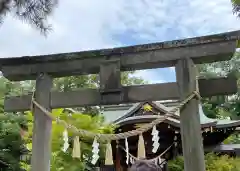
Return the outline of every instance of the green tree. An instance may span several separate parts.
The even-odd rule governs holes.
[[[240,52],[236,52],[234,56],[231,60],[227,61],[215,62],[217,63],[199,65],[198,67],[200,72],[200,76],[207,78],[222,76],[232,76],[237,78],[238,90],[239,91],[235,94],[230,96],[218,96],[210,98],[207,98],[203,99],[203,108],[208,117],[215,118],[224,118],[229,117],[232,119],[240,119]],[[240,143],[240,139],[238,134],[236,133],[228,138],[224,143]]]
[[[219,117],[224,117],[229,116],[233,119],[239,119],[240,117],[240,52],[236,52],[234,56],[231,60],[227,61],[223,61],[210,64],[205,64],[198,66],[200,72],[200,76],[206,78],[222,76],[232,76],[237,78],[238,90],[239,91],[235,94],[230,96],[221,96],[213,97],[209,99],[205,99],[203,100],[205,109],[209,115],[216,118]],[[213,116],[214,114],[215,112],[215,116]]]
[[[232,158],[226,155],[220,156],[215,155],[217,154],[210,153],[206,155],[205,156],[206,171],[240,171],[240,159],[238,158]],[[182,156],[178,157],[176,159],[169,162],[169,171],[184,171],[184,160]]]
[[[3,105],[4,97],[10,95],[10,94],[15,95],[19,95],[17,94],[21,93],[21,88],[20,83],[16,83],[7,81],[5,78],[1,77],[0,80],[0,163],[2,170],[11,171],[20,170],[20,166],[19,164],[21,153],[23,149],[24,142],[21,137],[20,133],[24,127],[26,129],[25,124],[26,126],[26,121],[22,115],[18,115],[11,113],[4,113]]]
[[[84,156],[81,160],[77,159],[73,159],[71,155],[72,151],[72,139],[75,133],[70,130],[68,131],[69,135],[69,139],[70,147],[65,154],[62,150],[63,145],[63,141],[62,134],[65,128],[63,125],[60,125],[53,121],[52,136],[52,152],[51,171],[71,170],[72,171],[86,170],[87,167],[90,168],[92,167],[89,162],[91,158],[92,140],[87,137],[81,137],[81,151]],[[62,109],[56,109],[52,112],[55,117],[59,117],[61,120],[65,120],[69,124],[82,129],[97,133],[113,133],[115,127],[112,125],[106,125],[101,115],[92,116],[84,114],[78,113],[70,113],[72,114],[67,113]],[[27,147],[31,150],[32,142],[31,142],[33,122],[33,117],[31,112],[25,112],[28,120],[28,124],[29,132],[26,136]],[[102,146],[101,151],[101,157],[104,157],[104,146]],[[26,167],[26,165],[23,166]]]
[[[240,0],[231,0],[233,7],[233,11],[235,15],[236,13],[239,18],[240,16]]]
[[[19,162],[20,162],[20,156],[22,155],[22,151],[24,143],[21,137],[20,131],[22,130],[21,125],[24,125],[24,118],[21,116],[16,115],[12,114],[2,114],[1,112],[0,117],[0,165],[3,171],[12,171],[21,170]]]

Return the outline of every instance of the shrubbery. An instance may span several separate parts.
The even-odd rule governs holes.
[[[214,154],[210,153],[205,156],[206,171],[240,171],[240,158],[232,158],[226,155],[222,156],[218,156]],[[183,157],[178,157],[174,160],[169,162],[169,171],[184,171],[184,162]]]

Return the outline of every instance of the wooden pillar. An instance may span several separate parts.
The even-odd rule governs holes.
[[[200,123],[200,119],[198,107],[199,102],[197,99],[193,99],[187,104],[186,104],[180,112],[181,132],[182,146],[183,150],[184,162],[184,171],[205,171],[204,154],[203,147],[201,130]],[[182,59],[177,62],[176,68],[176,72],[177,82],[179,87],[180,97],[182,101],[196,89],[196,69],[194,64],[191,59]]]
[[[116,171],[122,171],[121,161],[122,157],[121,152],[118,146],[119,141],[118,143],[117,141],[116,148],[116,161],[115,165]]]
[[[32,151],[31,170],[34,171],[50,171],[50,167],[51,145],[51,138],[52,120],[36,107],[34,107],[33,112],[34,117],[33,138]],[[38,103],[48,110],[52,110],[50,108],[50,93],[52,86],[52,78],[50,77],[46,74],[40,74],[37,78],[36,83],[36,87],[35,98]]]

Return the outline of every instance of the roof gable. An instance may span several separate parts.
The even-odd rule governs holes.
[[[125,120],[139,119],[139,117],[143,119],[145,118],[145,119],[149,117],[153,117],[157,115],[163,115],[167,113],[172,109],[177,106],[176,102],[173,106],[168,106],[168,107],[158,102],[145,102],[143,103],[139,103],[124,105],[114,105],[114,107],[105,107],[104,111],[102,113],[105,117],[107,122],[110,123],[118,123]],[[218,119],[212,119],[207,117],[204,113],[201,104],[199,104],[199,112],[201,125],[204,127],[215,126],[220,128],[227,127],[235,127],[240,126],[240,121],[230,120],[225,120],[227,119],[222,120]],[[170,122],[175,122],[179,124],[179,119],[180,119],[179,115],[179,111],[177,111],[174,116],[170,119],[172,121]],[[147,108],[151,108],[154,112],[146,111],[143,110],[144,106],[149,105]]]
[[[106,122],[110,122],[115,123],[127,118],[130,117],[145,115],[161,115],[167,113],[168,111],[167,107],[161,104],[157,104],[153,102],[144,102],[140,103],[131,104],[123,105],[119,105],[105,106],[103,111],[102,113],[104,116],[106,120]],[[148,108],[150,109],[155,112],[152,112],[148,111],[147,107]],[[146,108],[146,110],[142,109],[145,108]]]

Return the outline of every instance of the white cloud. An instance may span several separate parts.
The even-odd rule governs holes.
[[[23,23],[9,16],[1,28],[0,51],[5,51],[4,55],[12,56],[16,56],[40,54],[44,54],[62,52],[78,51],[82,50],[109,47],[121,44],[111,38],[111,34],[107,30],[108,24],[117,23],[113,17],[117,14],[118,4],[108,0],[106,0],[102,3],[93,0],[85,1],[69,0],[67,1],[61,1],[53,16],[50,18],[50,22],[53,26],[53,31],[49,34],[47,38],[41,35],[38,31]],[[12,50],[13,46],[15,50]],[[2,54],[0,54],[3,58]]]
[[[119,18],[125,25],[120,33],[123,32],[130,31],[134,35],[130,35],[142,42],[147,41],[160,41],[172,39],[180,37],[186,37],[197,36],[222,32],[234,30],[240,28],[240,23],[232,13],[232,8],[230,0],[217,0],[213,1],[203,0],[154,0],[156,1],[148,0],[133,0],[130,2],[124,4],[124,8],[120,11]],[[110,28],[114,29],[112,31],[113,33],[115,29],[119,25],[114,25]],[[119,34],[119,28],[117,28],[116,34]]]
[[[43,54],[76,51],[91,49],[96,49],[117,46],[125,44],[136,44],[150,42],[161,41],[180,38],[203,35],[234,30],[240,28],[240,21],[235,18],[232,14],[232,8],[229,0],[156,0],[123,0],[119,1],[105,0],[98,1],[94,0],[83,1],[75,0],[70,0],[66,1],[61,1],[56,9],[54,14],[50,19],[50,23],[53,24],[53,30],[47,38],[39,34],[39,32],[28,25],[10,17],[8,17],[3,25],[0,29],[1,34],[0,43],[0,57],[6,57]],[[164,76],[152,70],[147,72],[141,71],[136,73],[155,82],[165,81]],[[169,72],[175,71],[172,68]],[[158,77],[153,77],[154,73]]]
[[[150,69],[148,70],[139,70],[135,72],[137,73],[134,73],[134,76],[140,77],[145,80],[150,84],[161,83],[166,82],[161,76],[161,75],[156,73],[154,69]]]

